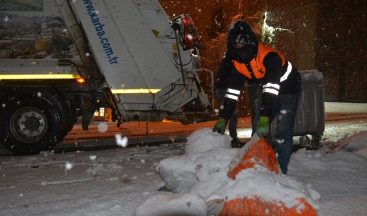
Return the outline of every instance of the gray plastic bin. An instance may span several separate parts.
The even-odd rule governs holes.
[[[320,140],[325,128],[325,119],[324,96],[324,77],[322,73],[316,70],[307,70],[305,71],[300,71],[301,75],[302,83],[302,89],[298,105],[298,108],[294,128],[294,136],[300,136],[300,143],[310,149],[318,149],[320,144]]]
[[[301,75],[302,85],[297,111],[294,128],[294,136],[300,136],[300,144],[309,149],[318,149],[320,144],[320,140],[325,128],[325,119],[324,96],[324,78],[322,73],[316,70],[306,70],[304,71],[299,71]],[[252,103],[252,121],[256,121],[259,117],[259,112],[261,100],[253,100],[257,98],[261,98],[261,87],[259,86],[252,85],[249,90],[251,103]],[[270,137],[274,138],[276,131],[276,120],[274,119],[271,124],[271,132]],[[253,128],[257,126],[254,123]]]

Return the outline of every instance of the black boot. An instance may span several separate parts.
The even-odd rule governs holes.
[[[238,138],[233,138],[235,139],[232,139],[231,143],[231,147],[234,148],[239,148],[243,147],[244,144],[240,142]]]

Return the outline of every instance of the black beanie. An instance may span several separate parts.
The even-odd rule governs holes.
[[[230,28],[229,29],[227,37],[227,51],[231,58],[243,63],[248,63],[250,60],[256,56],[258,47],[258,41],[254,33],[251,28],[251,27],[247,22],[240,20],[232,24]],[[242,44],[245,45],[241,48],[235,48],[236,44]]]
[[[234,46],[238,43],[242,43],[247,46],[257,47],[258,43],[258,41],[250,25],[246,22],[242,20],[239,20],[234,23],[231,26],[228,31],[227,40],[227,49],[230,51],[236,47]]]

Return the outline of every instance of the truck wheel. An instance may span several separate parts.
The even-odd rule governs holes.
[[[312,134],[314,135],[305,135],[300,137],[300,143],[301,145],[306,147],[307,150],[318,150],[320,146],[321,136],[322,135],[318,135]]]
[[[58,140],[62,140],[66,135],[73,127],[76,121],[76,119],[75,108],[71,105],[69,106],[65,101],[64,97],[61,95],[56,93],[49,90],[42,90],[44,91],[40,91],[43,99],[45,100],[54,107],[57,111],[59,115],[60,119],[60,128]]]
[[[9,105],[0,120],[0,142],[10,151],[18,155],[38,154],[41,151],[48,150],[55,146],[55,145],[61,138],[60,134],[61,126],[61,116],[60,112],[49,100],[38,97],[31,97],[26,99],[22,99],[17,101],[11,101],[7,103]]]

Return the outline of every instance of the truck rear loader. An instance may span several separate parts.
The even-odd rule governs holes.
[[[160,121],[164,119],[174,119],[186,123],[204,121],[211,117],[212,106],[199,78],[199,73],[209,71],[197,68],[196,54],[198,43],[195,28],[189,15],[182,15],[170,20],[157,0],[54,0],[79,55],[78,59],[0,59],[0,142],[8,149],[18,155],[34,154],[51,149],[69,132],[80,117],[84,129],[87,129],[94,112],[100,107],[111,107],[113,120],[120,124],[124,122],[137,120],[148,121]]]

